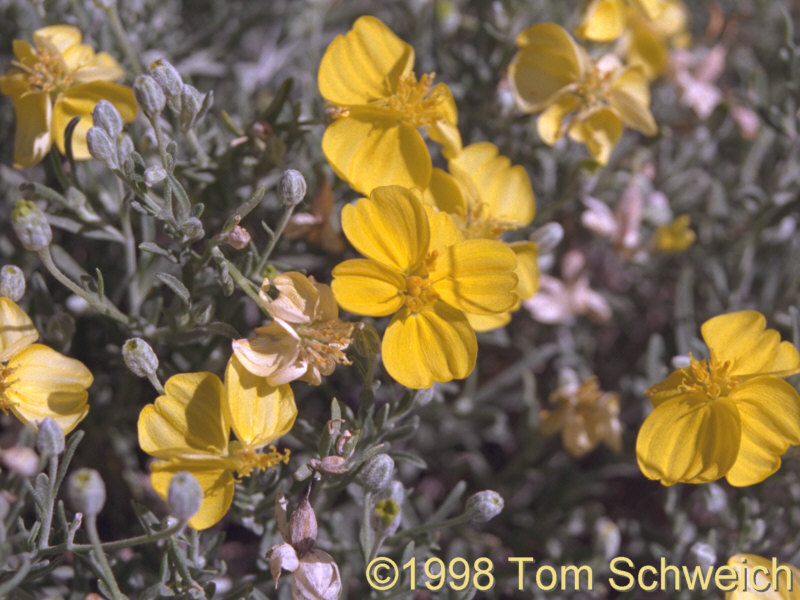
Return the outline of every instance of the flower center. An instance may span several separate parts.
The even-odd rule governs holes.
[[[462,232],[467,239],[498,239],[506,231],[516,229],[517,225],[513,223],[499,219],[493,216],[487,204],[480,202],[472,202],[469,207],[467,216],[459,225]]]
[[[40,48],[34,51],[38,60],[32,64],[27,64],[17,61],[12,61],[12,65],[25,72],[27,81],[31,87],[47,92],[60,92],[72,85],[72,76],[62,56],[43,48]]]
[[[439,252],[434,250],[426,259],[424,264],[412,272],[410,275],[406,276],[406,281],[405,296],[406,294],[405,306],[413,312],[419,312],[428,306],[432,305],[440,296],[433,287],[433,283],[428,276],[429,272],[435,268],[435,263]]]
[[[713,357],[709,360],[696,361],[690,354],[690,365],[684,372],[684,380],[679,386],[680,390],[686,392],[698,392],[713,400],[726,396],[737,386],[741,383],[740,379],[729,375],[730,361],[720,362],[716,361]]]
[[[441,105],[447,98],[442,90],[436,90],[431,93],[431,89],[435,74],[433,73],[423,75],[418,82],[413,73],[399,79],[396,93],[389,98],[379,101],[379,105],[385,106],[399,112],[411,123],[415,126],[420,127],[431,124],[444,118]]]
[[[232,443],[230,457],[233,463],[232,468],[236,471],[238,479],[250,476],[254,470],[265,470],[269,468],[273,468],[281,463],[288,464],[290,456],[290,451],[286,448],[283,453],[279,452],[274,445],[269,445],[269,452],[261,452],[257,449],[243,444]]]
[[[295,329],[303,342],[301,346],[301,359],[313,364],[319,369],[322,374],[330,374],[337,363],[347,365],[352,364],[344,352],[353,342],[352,335],[357,323],[344,322],[338,319],[323,321],[317,321],[310,324],[295,325]]]

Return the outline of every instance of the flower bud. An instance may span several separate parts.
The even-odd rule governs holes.
[[[75,472],[68,478],[66,488],[66,495],[73,508],[87,516],[96,516],[102,509],[106,499],[106,491],[104,483],[98,472],[92,469],[84,468]]]
[[[166,104],[166,97],[162,88],[150,75],[138,75],[134,83],[133,90],[138,103],[149,117],[153,117],[159,115],[163,110]]]
[[[484,490],[473,495],[466,500],[465,512],[474,523],[487,522],[502,512],[504,506],[504,502],[502,496],[496,492],[491,490]]]
[[[563,239],[564,235],[564,229],[559,223],[551,222],[534,231],[530,237],[531,241],[537,244],[537,249],[542,255],[553,251]]]
[[[392,479],[395,467],[394,461],[388,454],[378,454],[369,460],[362,469],[360,473],[361,482],[365,488],[374,493],[378,492],[385,488]]]
[[[116,145],[105,131],[98,126],[94,126],[89,129],[87,133],[86,140],[89,151],[92,157],[104,163],[111,169],[119,169],[119,163]]]
[[[292,588],[292,599],[297,600],[337,600],[341,594],[342,588],[341,579],[338,566],[331,555],[321,550],[314,550],[300,559],[298,569],[293,573]]]
[[[279,182],[279,189],[281,198],[284,205],[288,207],[292,207],[297,205],[304,199],[307,189],[307,185],[303,176],[299,171],[292,169],[288,169],[283,172]]]
[[[123,122],[120,114],[114,105],[110,102],[106,100],[100,100],[96,105],[92,114],[94,125],[104,131],[111,140],[116,140],[122,132]]]
[[[203,499],[203,491],[195,477],[190,472],[177,472],[171,479],[169,485],[167,498],[168,504],[173,515],[182,520],[187,520],[196,514],[200,509]]]
[[[304,497],[299,505],[292,515],[289,524],[289,542],[301,557],[307,553],[315,544],[318,530],[316,517],[314,512],[307,497]]]
[[[122,136],[117,143],[117,153],[120,165],[124,165],[128,161],[133,161],[132,153],[135,151],[132,139],[127,135]]]
[[[181,77],[177,70],[167,61],[163,59],[158,59],[148,67],[150,74],[159,85],[168,97],[180,95],[184,85]]]
[[[381,338],[374,326],[368,323],[363,323],[361,327],[354,333],[354,348],[361,356],[368,357],[376,356],[380,350],[381,346]]]
[[[246,229],[238,225],[236,225],[229,233],[226,239],[227,244],[238,250],[245,248],[251,242],[251,235]]]
[[[63,431],[54,419],[47,417],[39,424],[36,442],[36,447],[40,454],[45,457],[57,456],[65,451],[65,437]]]
[[[15,265],[4,265],[0,271],[0,297],[6,297],[17,303],[24,295],[26,287],[26,281],[23,271]]]
[[[201,239],[205,234],[205,232],[201,221],[196,217],[189,217],[181,224],[180,229],[184,237],[184,241],[192,241]]]
[[[180,125],[182,129],[187,130],[193,126],[197,120],[203,109],[204,96],[195,88],[189,84],[184,84],[182,89],[181,96],[180,111],[178,116]]]
[[[380,499],[375,503],[372,515],[371,522],[372,528],[381,535],[385,536],[392,535],[399,527],[402,521],[402,516],[401,509],[404,499],[405,491],[401,483],[397,481],[393,481],[380,493]]]
[[[159,360],[152,348],[146,341],[140,338],[130,338],[122,345],[122,353],[123,359],[129,370],[139,377],[146,377],[150,375],[154,375],[159,365]]]
[[[167,177],[167,173],[165,169],[158,165],[154,165],[145,169],[143,176],[146,187],[151,187],[162,181]]]
[[[52,240],[52,230],[44,215],[37,205],[31,201],[22,199],[17,201],[16,205],[11,215],[12,225],[23,246],[28,250],[37,251],[48,247]]]
[[[7,469],[24,477],[33,477],[39,470],[39,457],[33,449],[23,446],[16,446],[0,451],[0,460]]]
[[[76,328],[74,318],[69,314],[61,309],[47,319],[46,327],[47,337],[51,339],[60,349],[67,350],[70,344]]]

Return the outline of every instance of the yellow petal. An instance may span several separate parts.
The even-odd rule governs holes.
[[[135,117],[137,112],[137,105],[131,88],[118,84],[100,81],[84,83],[72,87],[59,97],[53,110],[52,129],[52,134],[60,153],[65,154],[65,130],[71,119],[77,116],[81,118],[73,133],[72,140],[72,151],[76,160],[86,160],[91,158],[86,141],[86,133],[92,125],[92,111],[99,100],[104,99],[112,103],[120,113],[124,122],[132,121]]]
[[[374,111],[358,113],[354,112],[348,117],[339,118],[330,124],[323,135],[322,149],[335,172],[356,190],[367,194],[380,185],[395,185],[422,190],[428,186],[431,174],[431,161],[427,146],[415,127],[407,123],[399,122],[395,119],[377,118]]]
[[[265,280],[259,295],[270,315],[274,318],[281,319],[289,323],[310,323],[314,316],[320,298],[318,290],[314,282],[304,275],[296,271],[290,271],[279,275],[271,281]],[[271,287],[277,291],[279,297],[272,299],[268,292]]]
[[[51,131],[52,113],[52,105],[49,95],[45,92],[32,92],[19,96],[12,96],[16,117],[16,124],[14,146],[14,168],[26,168],[34,165],[41,161],[50,150],[52,143]]]
[[[592,0],[588,6],[583,20],[575,31],[578,36],[594,41],[607,42],[617,39],[623,32],[627,23],[628,10],[623,0]]]
[[[800,356],[796,348],[789,342],[780,340],[780,334],[775,330],[766,328],[766,318],[756,311],[742,311],[712,317],[701,326],[702,337],[711,350],[712,357],[718,362],[731,361],[730,371],[733,376],[763,375],[768,374],[784,377],[800,372]]]
[[[23,66],[32,68],[40,61],[37,53],[31,45],[27,41],[21,40],[13,40],[12,45],[12,50],[16,58]],[[8,94],[4,89],[1,93]]]
[[[384,316],[392,314],[401,308],[405,301],[403,294],[406,284],[405,278],[397,271],[372,260],[364,259],[351,259],[338,264],[332,272],[334,278],[331,286],[337,302],[343,309],[355,314],[373,316]]]
[[[291,327],[277,319],[265,326],[257,328],[254,336],[248,339],[240,339],[232,341],[232,348],[235,355],[248,371],[260,377],[266,378],[273,385],[294,380],[302,376],[307,367],[297,361],[300,348],[300,341],[298,335]]]
[[[401,272],[416,269],[421,265],[427,256],[430,239],[428,220],[424,207],[420,199],[413,191],[397,186],[384,186],[376,189],[368,199],[362,199],[343,208],[341,217],[343,231],[352,245],[363,255]]]
[[[423,194],[423,198],[427,204],[434,206],[440,210],[448,213],[465,217],[467,213],[465,200],[458,184],[452,175],[441,169],[434,167],[432,173],[429,186]]]
[[[11,299],[4,297],[0,297],[0,363],[5,363],[14,355],[33,343],[38,339],[39,335],[33,323],[26,313]]]
[[[643,70],[644,75],[648,80],[653,80],[665,71],[669,61],[669,51],[666,39],[652,27],[636,18],[637,26],[633,27],[627,48],[627,56],[629,64],[640,66]]]
[[[519,106],[526,112],[537,112],[552,102],[555,96],[563,92],[564,88],[581,80],[583,76],[583,65],[578,48],[574,41],[564,29],[553,23],[543,23],[529,27],[518,35],[516,42],[520,49],[509,64],[509,77]]]
[[[509,323],[511,319],[511,311],[506,311],[500,313],[487,315],[481,314],[467,313],[466,315],[470,325],[477,332],[482,332],[491,331],[503,327]]]
[[[637,438],[636,449],[638,465],[646,477],[660,480],[663,485],[671,485],[677,482],[703,483],[715,480],[725,475],[734,463],[739,450],[741,426],[739,415],[733,403],[725,398],[709,402],[702,394],[684,394],[659,404],[647,418],[641,427]]]
[[[515,254],[517,260],[515,272],[518,279],[518,284],[516,292],[520,300],[524,300],[529,298],[535,294],[539,286],[539,277],[538,252],[537,245],[533,242],[528,242],[522,241],[509,244],[510,247]]]
[[[10,403],[10,410],[25,423],[38,423],[48,417],[53,418],[67,435],[86,415],[89,409],[87,402],[88,395],[87,389],[93,382],[92,373],[79,361],[65,356],[46,346],[39,344],[32,344],[12,357],[7,364],[8,379],[6,383],[9,387],[4,392]]]
[[[736,461],[728,473],[727,478],[731,485],[740,486],[752,485],[762,481],[780,468],[782,455],[790,445],[800,444],[800,395],[789,383],[776,377],[762,376],[747,381],[735,388],[730,395],[739,410],[742,426],[742,441]]]
[[[79,66],[78,66],[72,76],[77,83],[83,83],[95,81],[101,81],[114,82],[124,77],[125,72],[115,59],[105,52],[101,52],[88,57],[80,57],[85,61]],[[65,60],[69,60],[67,56],[65,54]]]
[[[580,103],[580,99],[576,96],[571,94],[565,94],[556,100],[543,112],[539,116],[537,122],[537,130],[540,136],[545,143],[552,146],[557,141],[563,137],[564,131],[563,123],[566,116],[574,111]]]
[[[657,19],[663,12],[668,0],[634,0],[635,5],[648,19],[653,20]]]
[[[457,127],[457,108],[451,90],[447,85],[440,83],[431,90],[430,95],[438,95],[444,98],[437,107],[443,118],[436,121],[426,126],[426,130],[430,139],[442,145],[442,153],[445,158],[451,158],[457,155],[462,149],[462,139]]]
[[[294,423],[297,411],[292,390],[288,384],[272,386],[264,378],[250,374],[234,356],[229,360],[225,374],[225,385],[230,424],[238,440],[250,448],[260,448],[282,436],[290,430]]]
[[[393,317],[385,332],[382,347],[382,359],[387,372],[397,381],[409,388],[428,388],[435,382],[443,382],[467,377],[474,367],[477,354],[477,342],[474,332],[462,312],[437,301],[431,307],[416,313],[405,309]]]
[[[224,404],[225,389],[217,376],[207,372],[176,374],[165,383],[165,395],[158,397],[155,402],[144,407],[139,416],[138,425],[139,444],[143,451],[158,458],[165,458],[194,456],[201,458],[224,455],[227,450],[230,429]]]
[[[348,33],[336,37],[327,48],[321,60],[318,75],[318,82],[321,95],[330,102],[344,106],[366,104],[376,99],[388,97],[395,93],[399,78],[410,73],[414,62],[414,49],[399,38],[376,17],[364,16],[357,19]]]
[[[641,67],[628,67],[614,80],[609,95],[609,102],[617,111],[621,117],[624,124],[647,135],[655,135],[657,131],[657,126],[649,109],[650,101],[649,84]]]
[[[465,312],[481,314],[490,314],[502,312],[514,306],[518,300],[515,290],[517,286],[517,278],[514,272],[516,265],[516,259],[513,251],[502,242],[482,239],[472,239],[460,242],[449,247],[437,257],[435,268],[430,274],[430,278],[436,291],[444,302]]]
[[[38,29],[33,34],[33,39],[36,46],[55,49],[59,53],[63,53],[70,48],[80,43],[82,38],[81,32],[75,27],[68,25],[55,25]]]
[[[451,246],[464,240],[464,235],[458,227],[454,219],[449,213],[436,210],[430,207],[426,207],[427,216],[430,229],[430,250],[431,254],[442,255]]]
[[[606,164],[614,147],[621,137],[623,126],[619,115],[612,109],[602,107],[593,110],[581,119],[576,119],[570,127],[568,134],[574,140],[585,144],[588,150],[595,160],[601,164]]]
[[[187,471],[193,475],[200,485],[203,492],[203,500],[199,511],[189,520],[189,524],[193,529],[200,530],[207,529],[221,520],[227,512],[232,502],[235,488],[233,474],[216,460],[211,459],[200,461],[177,461],[173,462],[155,461],[151,467],[151,483],[154,489],[162,499],[166,500],[170,481],[177,472]]]
[[[451,172],[460,174],[459,179],[467,177],[474,183],[481,203],[487,205],[490,217],[522,226],[526,225],[533,219],[535,210],[533,189],[526,171],[521,165],[512,166],[508,158],[500,155],[496,146],[488,141],[469,145],[455,158],[449,164]]]

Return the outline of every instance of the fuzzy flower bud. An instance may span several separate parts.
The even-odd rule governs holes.
[[[17,201],[16,205],[11,215],[12,225],[23,246],[28,250],[37,251],[48,247],[52,240],[52,230],[44,215],[37,205],[31,201],[22,199]]]
[[[106,131],[98,126],[94,126],[88,130],[86,140],[89,151],[92,157],[104,163],[111,169],[119,169],[119,163],[116,145]]]
[[[0,270],[0,297],[6,297],[17,303],[24,295],[26,287],[26,281],[23,271],[15,265],[5,265]]]
[[[185,83],[182,89],[181,96],[180,111],[178,116],[181,128],[187,130],[194,125],[202,112],[205,99],[203,95],[194,87]]]
[[[84,468],[75,472],[68,478],[66,488],[66,496],[75,510],[87,516],[96,516],[102,509],[106,499],[106,491],[104,482],[98,472],[92,469]]]
[[[301,557],[311,550],[315,543],[318,529],[316,517],[314,511],[307,497],[303,499],[290,518],[289,527],[289,542]]]
[[[154,165],[145,169],[143,176],[146,187],[151,187],[162,181],[167,177],[167,173],[165,169],[158,165]]]
[[[404,499],[405,491],[401,483],[397,481],[392,481],[381,493],[379,498],[375,503],[371,519],[371,524],[374,530],[381,535],[386,536],[391,535],[397,531],[402,521],[402,516],[401,509]]]
[[[181,224],[180,228],[185,240],[190,241],[201,239],[205,234],[205,232],[201,221],[196,217],[189,217]]]
[[[146,377],[155,374],[159,364],[158,358],[150,345],[144,340],[140,338],[130,338],[122,345],[122,353],[123,359],[129,370],[139,377]]]
[[[0,452],[0,460],[7,469],[24,477],[33,477],[39,470],[39,457],[35,451],[29,447],[19,446],[6,449]]]
[[[338,566],[332,556],[323,551],[315,549],[300,559],[297,570],[293,573],[292,586],[292,599],[297,600],[335,600],[340,597],[342,589],[341,579]]]
[[[251,235],[246,229],[238,225],[235,225],[226,238],[226,243],[235,249],[239,250],[244,248],[251,242]]]
[[[279,182],[279,186],[280,194],[283,204],[288,207],[292,207],[297,205],[304,199],[307,189],[307,185],[304,177],[298,170],[291,169],[284,171]]]
[[[106,133],[111,140],[116,140],[122,132],[123,126],[123,121],[119,112],[115,106],[110,102],[106,100],[100,100],[96,105],[92,114],[94,126],[98,127]]]
[[[474,523],[487,522],[502,512],[504,505],[504,500],[497,492],[490,490],[484,490],[473,495],[466,500],[465,512]]]
[[[139,75],[134,82],[133,89],[137,102],[148,116],[153,117],[161,113],[165,107],[166,103],[166,97],[163,90],[153,77],[146,75]]]
[[[159,59],[150,65],[149,70],[150,74],[163,90],[167,96],[173,96],[180,95],[184,85],[181,77],[177,70],[167,61],[163,59]]]
[[[168,504],[173,515],[180,519],[187,520],[193,516],[199,511],[203,498],[203,492],[198,482],[194,476],[188,472],[177,472],[170,481],[167,498]]]
[[[386,487],[392,479],[395,468],[395,462],[388,454],[378,454],[369,460],[362,469],[360,473],[361,481],[365,488],[374,493],[380,491]]]
[[[39,425],[36,442],[36,448],[42,456],[49,457],[61,454],[65,449],[65,437],[62,430],[54,419],[47,417]]]
[[[381,338],[374,326],[368,323],[364,323],[355,333],[354,338],[354,348],[361,356],[368,357],[376,356],[380,350],[381,346]]]
[[[554,250],[562,240],[564,236],[564,229],[559,223],[551,222],[535,230],[530,237],[531,241],[537,244],[538,251],[543,254],[548,253]]]

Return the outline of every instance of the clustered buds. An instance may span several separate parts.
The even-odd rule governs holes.
[[[0,297],[6,297],[15,302],[20,301],[24,295],[26,287],[26,281],[23,271],[15,265],[5,265],[0,270]]]
[[[148,117],[153,118],[157,117],[164,109],[166,105],[167,99],[163,89],[152,76],[144,74],[136,77],[133,87],[134,94],[139,105]]]
[[[52,240],[52,230],[44,214],[34,202],[27,200],[19,199],[11,215],[11,222],[16,234],[25,248],[31,251],[38,251],[48,247]]]

